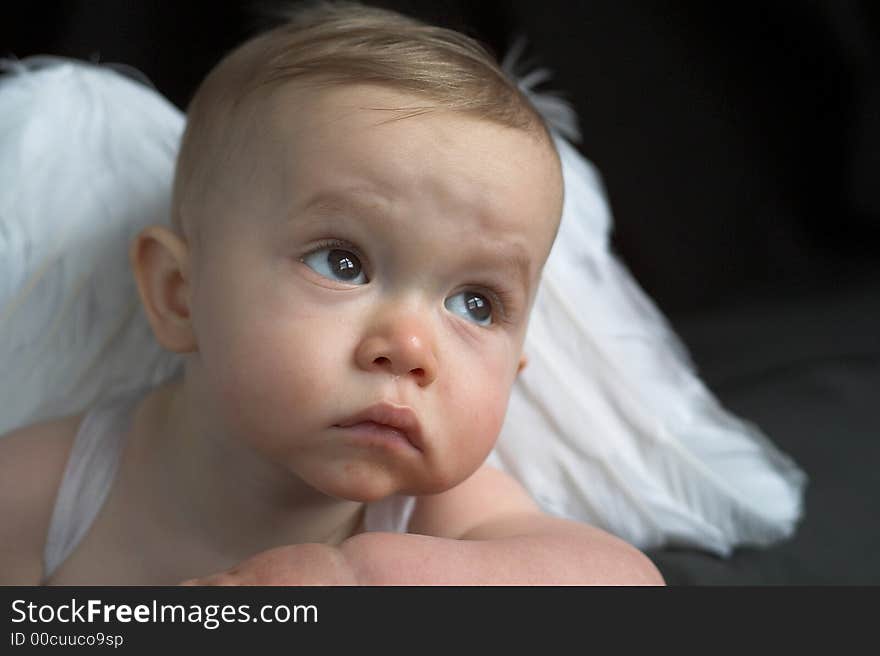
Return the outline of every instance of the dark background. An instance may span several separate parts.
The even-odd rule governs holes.
[[[612,245],[686,342],[703,377],[727,407],[758,425],[810,475],[805,520],[793,541],[767,550],[742,549],[728,561],[695,552],[666,550],[651,554],[671,583],[880,583],[880,516],[874,471],[880,464],[880,424],[873,410],[880,400],[880,3],[865,1],[722,2],[629,0],[494,2],[376,0],[371,2],[472,34],[501,56],[519,33],[529,37],[531,61],[556,71],[549,87],[569,97],[579,114],[584,137],[581,150],[603,173],[615,220]],[[6,2],[0,28],[0,56],[50,54],[134,65],[182,109],[200,80],[224,53],[269,23],[266,16],[277,2],[64,1]]]

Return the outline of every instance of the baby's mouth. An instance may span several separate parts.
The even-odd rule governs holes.
[[[422,451],[423,443],[423,437],[420,424],[414,411],[407,406],[398,406],[384,401],[373,405],[338,423],[334,426],[341,428],[349,428],[365,436],[388,437],[393,439],[404,440],[417,450]]]

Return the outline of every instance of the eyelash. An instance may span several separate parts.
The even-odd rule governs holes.
[[[492,303],[494,318],[503,323],[512,323],[510,309],[514,304],[513,294],[503,289],[483,284],[475,284],[471,285],[465,285],[458,291],[471,291],[487,296]],[[369,282],[372,276],[369,261],[358,248],[349,242],[337,239],[325,239],[317,242],[305,253],[300,257],[300,261],[321,250],[329,248],[337,248],[349,250],[359,258],[363,266]]]
[[[368,279],[371,278],[371,269],[368,258],[355,246],[349,242],[337,239],[325,239],[317,242],[306,252],[299,258],[302,261],[309,256],[321,250],[329,248],[337,248],[349,251],[356,255],[359,259],[367,275]]]

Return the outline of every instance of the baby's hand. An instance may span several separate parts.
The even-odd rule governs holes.
[[[353,571],[341,550],[329,545],[309,543],[279,547],[259,553],[226,571],[205,577],[192,579],[182,582],[182,586],[298,586],[321,585],[356,585]]]

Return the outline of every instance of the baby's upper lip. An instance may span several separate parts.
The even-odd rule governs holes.
[[[340,422],[335,426],[342,427],[348,427],[365,422],[372,422],[388,426],[404,433],[410,443],[418,450],[422,450],[423,442],[423,435],[421,427],[415,412],[407,406],[399,406],[386,401],[382,401],[371,406]]]

